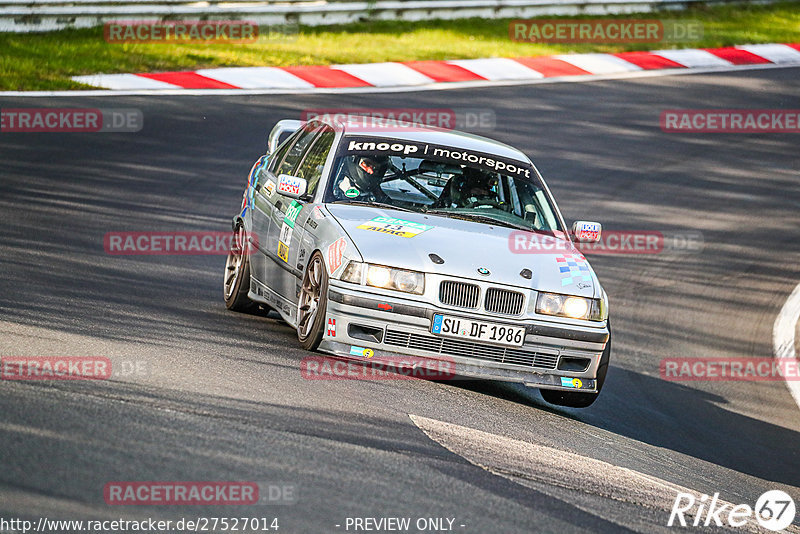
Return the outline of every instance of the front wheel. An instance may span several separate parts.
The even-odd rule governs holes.
[[[224,277],[224,299],[227,308],[234,311],[248,311],[256,306],[247,296],[250,285],[249,246],[247,240],[247,234],[243,226],[239,224],[234,231],[228,256],[226,261]]]
[[[327,307],[328,275],[321,252],[317,251],[312,255],[304,276],[298,305],[297,332],[298,338],[302,347],[307,350],[316,350],[322,339],[324,332],[324,324]]]
[[[610,335],[600,360],[597,372],[597,393],[592,393],[565,391],[559,390],[541,389],[540,391],[543,398],[548,403],[566,407],[583,408],[588,407],[593,404],[599,395],[605,381],[610,358],[611,346],[611,340]],[[610,323],[609,325],[609,334],[610,332]]]

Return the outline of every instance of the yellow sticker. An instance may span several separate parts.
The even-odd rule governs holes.
[[[371,358],[374,354],[373,350],[368,348],[365,348],[363,352],[363,356],[367,358],[367,359]]]
[[[576,388],[581,388],[582,386],[582,382],[580,379],[576,378],[571,382],[573,382],[573,386]]]
[[[414,237],[417,233],[407,232],[402,230],[390,229],[369,224],[362,224],[356,228],[361,229],[368,230],[391,235],[408,238]]]
[[[288,255],[289,249],[287,245],[282,242],[279,242],[278,245],[277,255],[284,261],[288,264]]]
[[[386,217],[377,217],[360,225],[356,228],[407,238],[410,238],[433,228],[432,226],[405,220]]]

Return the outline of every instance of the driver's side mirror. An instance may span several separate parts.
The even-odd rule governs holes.
[[[575,221],[572,226],[572,233],[576,241],[586,243],[594,243],[599,241],[601,236],[602,230],[601,224],[597,222],[581,221]]]
[[[295,199],[300,199],[306,195],[308,185],[306,180],[302,178],[293,176],[286,174],[281,174],[278,178],[277,190],[280,195]]]

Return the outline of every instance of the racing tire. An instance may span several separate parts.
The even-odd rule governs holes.
[[[597,384],[597,393],[592,393],[576,392],[546,389],[541,389],[540,392],[544,400],[549,403],[554,405],[577,408],[584,408],[588,407],[594,403],[599,395],[605,381],[606,376],[610,359],[611,348],[610,323],[609,324],[609,338],[601,357],[596,376]]]
[[[322,254],[318,250],[311,256],[304,275],[298,305],[297,335],[301,346],[307,350],[313,351],[317,349],[323,337],[324,331],[327,306],[327,297],[329,278]]]
[[[240,222],[234,230],[229,253],[226,261],[223,286],[226,308],[233,311],[246,312],[255,309],[257,305],[248,296],[250,284],[249,245],[246,231]]]

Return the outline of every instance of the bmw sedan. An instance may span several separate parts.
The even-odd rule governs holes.
[[[266,153],[252,166],[240,210],[233,219],[234,243],[225,265],[224,296],[228,309],[244,310],[258,306],[274,309],[296,331],[301,346],[343,358],[374,362],[412,356],[415,362],[451,362],[457,376],[516,382],[540,389],[544,400],[559,405],[585,408],[595,401],[605,381],[611,350],[607,295],[577,244],[599,240],[600,224],[578,220],[568,229],[545,182],[529,158],[519,150],[493,140],[450,130],[385,123],[379,128],[324,119],[302,122],[284,119],[270,132]]]

